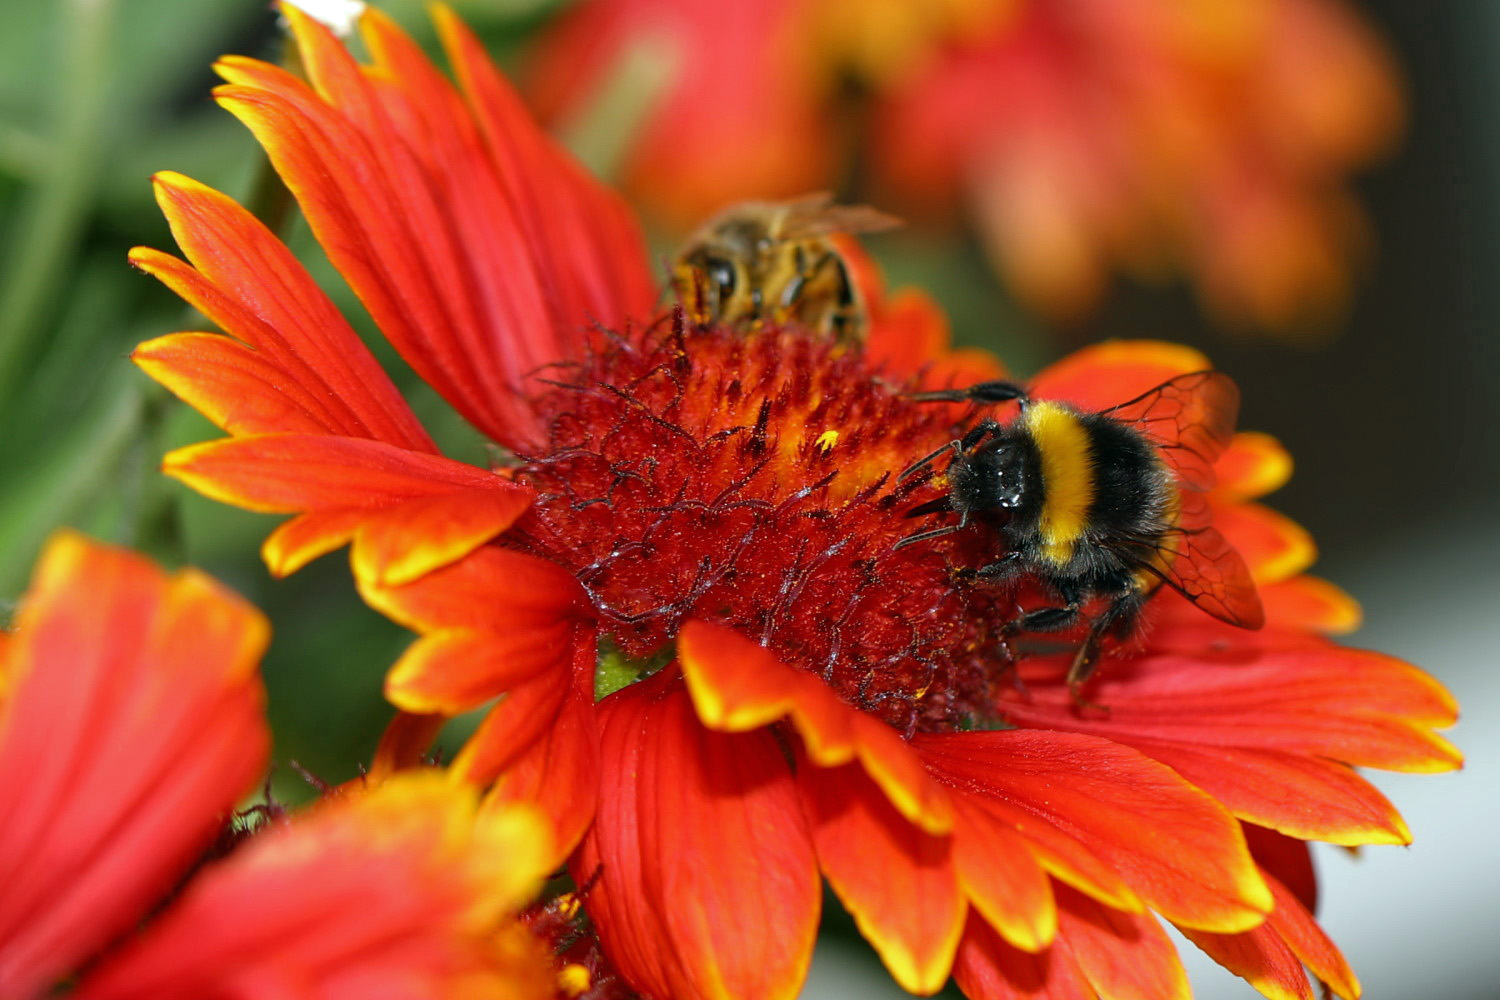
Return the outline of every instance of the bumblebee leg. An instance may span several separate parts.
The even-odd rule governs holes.
[[[1026,564],[1020,551],[1013,551],[996,561],[982,566],[975,570],[965,572],[964,574],[988,582],[1002,582],[1021,574],[1026,570]]]
[[[1009,636],[1024,632],[1041,633],[1061,631],[1077,623],[1082,616],[1082,603],[1071,603],[1065,606],[1045,607],[1026,612],[1003,627],[1003,634]]]
[[[1024,404],[1028,397],[1026,389],[1018,383],[1002,380],[997,380],[977,384],[964,389],[935,390],[910,394],[908,398],[918,401],[943,402],[971,402],[979,404],[996,404],[1018,399]]]
[[[1116,597],[1108,607],[1092,622],[1088,633],[1075,654],[1067,676],[1068,687],[1074,704],[1081,708],[1085,707],[1108,711],[1106,707],[1088,701],[1082,697],[1081,689],[1097,668],[1101,643],[1106,635],[1127,636],[1134,628],[1144,603],[1144,596],[1137,591],[1133,590]]]

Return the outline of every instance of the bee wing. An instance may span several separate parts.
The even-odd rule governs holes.
[[[1155,575],[1207,613],[1230,624],[1257,630],[1264,624],[1264,612],[1255,583],[1241,555],[1211,523],[1211,510],[1207,499],[1199,492],[1183,492],[1177,525],[1154,547],[1154,558],[1138,562],[1137,566]]]
[[[824,191],[785,203],[783,207],[786,214],[781,226],[781,238],[791,240],[813,239],[840,233],[855,234],[877,232],[900,226],[902,220],[867,205],[839,205],[831,203],[831,196]]]
[[[1213,465],[1232,439],[1238,413],[1240,397],[1237,387],[1227,375],[1216,371],[1199,371],[1178,376],[1131,400],[1100,412],[1104,415],[1131,426],[1154,444],[1182,483],[1195,490],[1207,490],[1215,484]]]

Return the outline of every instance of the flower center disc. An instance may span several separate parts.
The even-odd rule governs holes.
[[[906,730],[946,728],[978,711],[987,685],[973,653],[970,620],[971,588],[956,585],[946,547],[919,545],[891,551],[916,525],[904,517],[920,487],[893,485],[904,467],[953,438],[950,408],[909,401],[905,381],[882,378],[859,351],[836,347],[798,328],[762,330],[752,335],[721,329],[685,329],[679,318],[624,337],[601,338],[586,361],[557,369],[534,405],[550,424],[548,453],[524,458],[515,478],[537,489],[540,499],[519,526],[520,544],[572,570],[589,594],[603,630],[631,658],[644,659],[668,647],[685,620],[700,619],[730,626],[776,653],[789,665],[816,672],[847,700]]]

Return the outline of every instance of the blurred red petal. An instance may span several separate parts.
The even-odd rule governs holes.
[[[1290,629],[1302,629],[1332,635],[1344,634],[1356,630],[1363,621],[1362,609],[1356,600],[1336,585],[1317,577],[1300,574],[1291,579],[1260,585],[1259,591],[1269,624]]]
[[[5,889],[0,902],[0,995],[31,996],[140,919],[211,842],[230,808],[256,781],[268,756],[270,740],[256,665],[269,637],[265,619],[241,599],[194,570],[168,576],[139,556],[61,532],[45,549],[5,650],[0,727],[0,873]]]
[[[290,570],[354,537],[353,563],[357,577],[391,585],[402,583],[456,560],[508,528],[532,502],[532,491],[484,470],[440,456],[409,451],[371,440],[321,435],[275,434],[224,439],[178,449],[164,458],[164,471],[214,499],[259,511],[275,513],[308,512],[318,515],[268,539],[267,558],[277,570]]]
[[[153,178],[157,199],[192,267],[170,256],[141,247],[131,252],[132,263],[158,278],[229,333],[256,351],[263,366],[281,373],[278,389],[304,401],[326,432],[378,439],[399,447],[431,452],[436,449],[391,381],[351,327],[292,254],[261,222],[225,195],[179,174],[164,171]],[[244,403],[202,384],[186,389],[195,380],[180,358],[168,358],[147,371],[173,376],[166,384],[196,406],[195,395],[220,410],[237,408]],[[297,431],[297,426],[269,426],[257,431]]]
[[[902,814],[931,833],[945,833],[952,825],[951,809],[943,790],[930,780],[904,740],[885,723],[844,703],[817,676],[781,663],[774,654],[725,627],[692,620],[684,625],[678,637],[678,654],[687,686],[700,719],[710,728],[730,732],[752,731],[788,716],[805,743],[809,757],[817,766],[832,767],[857,759]]]
[[[599,929],[609,959],[638,992],[681,1000],[765,1000],[797,996],[810,960],[820,905],[816,858],[791,773],[774,736],[763,730],[742,734],[719,734],[701,727],[679,679],[666,671],[614,694],[600,703],[602,779],[598,816],[571,865],[577,883],[594,882],[583,903]]]
[[[867,293],[870,320],[866,351],[873,364],[899,375],[922,374],[921,386],[932,388],[962,386],[1003,378],[1006,373],[999,359],[980,349],[952,349],[948,318],[934,299],[925,292],[914,288],[905,288],[887,298],[883,292]]]
[[[212,996],[307,997],[343,1000],[500,996],[522,1000],[551,1000],[556,990],[552,959],[514,916],[541,886],[551,849],[541,816],[515,807],[500,813],[476,814],[475,793],[431,771],[399,776],[371,791],[349,793],[323,801],[310,813],[255,838],[226,860],[207,867],[153,924],[85,977],[73,995],[86,1000],[181,1000]]]
[[[1292,473],[1293,464],[1291,456],[1275,437],[1259,432],[1240,432],[1235,434],[1229,447],[1215,462],[1216,481],[1214,495],[1216,499],[1227,501],[1244,501],[1258,498],[1278,489],[1288,481]]]
[[[1128,747],[1071,733],[1010,730],[921,735],[912,742],[933,774],[991,816],[1044,847],[1049,843],[1032,832],[1038,828],[1077,841],[1085,850],[1110,866],[1144,902],[1177,922],[1231,932],[1257,926],[1271,906],[1271,899],[1249,856],[1239,826],[1217,802],[1164,767]],[[1077,887],[1088,893],[1091,887],[1080,880]]]
[[[1102,410],[1130,400],[1181,374],[1209,369],[1213,366],[1204,355],[1183,345],[1157,341],[1107,341],[1075,352],[1047,367],[1031,381],[1032,396],[1069,402],[1087,411]]]
[[[803,51],[809,39],[798,27],[794,5],[784,0],[721,0],[712,4],[629,0],[575,5],[556,20],[531,53],[530,94],[544,121],[566,127],[573,117],[603,101],[621,66],[649,61],[655,72],[645,119],[635,130],[624,168],[635,196],[673,226],[683,230],[729,203],[747,198],[786,199],[819,188],[833,175],[834,146],[827,140],[835,130],[814,97],[826,84]],[[634,90],[651,84],[633,79]]]
[[[883,792],[854,764],[833,768],[802,765],[798,772],[798,784],[812,825],[819,863],[828,881],[897,982],[909,992],[926,995],[937,991],[947,979],[964,924],[967,907],[950,857],[951,838],[926,833],[892,808]]]

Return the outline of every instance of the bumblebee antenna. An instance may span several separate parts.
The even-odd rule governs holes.
[[[911,544],[955,533],[962,529],[966,525],[961,524],[951,525],[916,533],[905,537],[891,547],[893,552]]]
[[[926,467],[945,452],[952,449],[961,454],[961,444],[960,440],[954,440],[942,446],[906,468],[897,478],[896,483],[901,483],[918,471]]]

